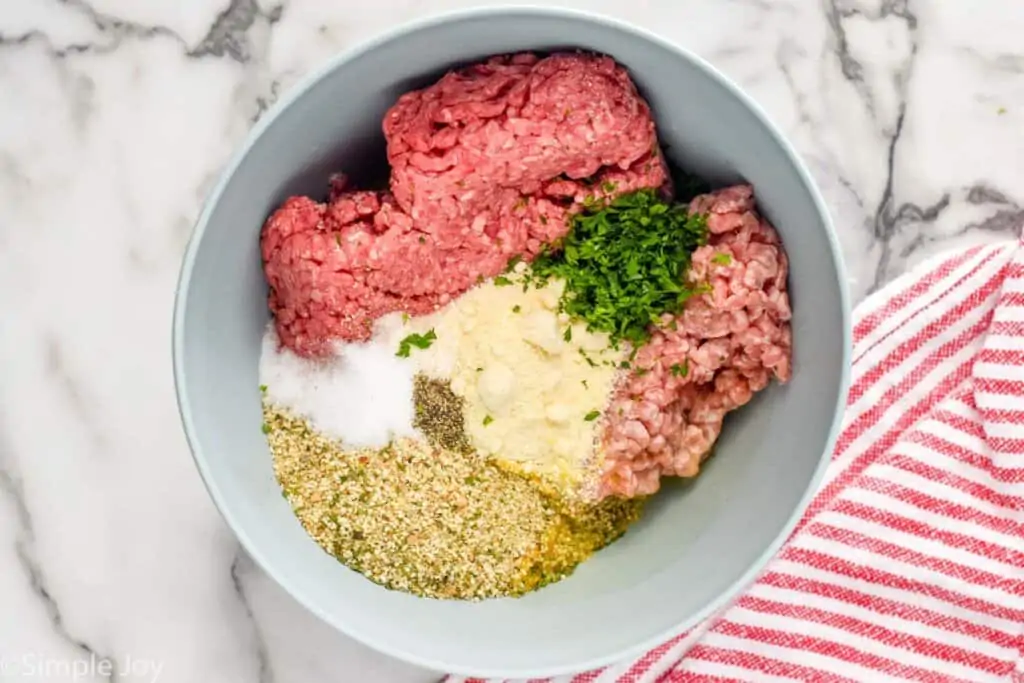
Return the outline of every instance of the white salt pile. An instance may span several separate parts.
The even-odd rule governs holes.
[[[321,361],[302,358],[286,348],[280,348],[275,330],[271,323],[264,335],[259,370],[260,384],[266,387],[266,396],[270,402],[308,420],[316,431],[342,441],[346,446],[354,448],[383,448],[394,438],[419,436],[414,428],[413,381],[416,369],[414,364],[396,356],[393,340],[386,334],[376,336],[367,343],[339,344],[336,355]]]

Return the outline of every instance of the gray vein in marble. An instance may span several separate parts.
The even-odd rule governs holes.
[[[949,207],[951,198],[949,193],[945,193],[934,205],[924,208],[909,203],[901,205],[895,216],[891,218],[891,234],[895,234],[900,228],[908,224],[918,224],[927,225],[934,224],[945,209]],[[900,258],[907,258],[917,249],[929,241],[929,236],[919,231],[917,235],[907,243],[899,253]],[[888,280],[885,268],[888,264],[893,252],[891,242],[885,242],[883,256],[887,259],[885,264],[880,264],[878,269],[874,288],[876,289]]]
[[[256,656],[259,674],[258,683],[273,683],[274,677],[268,649],[250,603],[248,596],[243,584],[243,574],[251,569],[253,565],[250,558],[240,546],[231,565],[230,572],[233,586],[236,594],[244,609],[248,620],[251,626],[255,643]]]
[[[114,16],[100,12],[83,0],[59,0],[62,4],[85,14],[98,30],[111,38],[111,42],[104,46],[95,46],[100,51],[106,52],[117,48],[126,37],[145,39],[157,36],[169,37],[185,47],[185,42],[178,34],[166,27],[160,26],[148,26],[124,20]]]
[[[33,41],[41,41],[53,56],[60,58],[85,52],[109,53],[116,50],[126,38],[146,39],[159,36],[171,39],[182,47],[188,57],[197,58],[208,56],[222,57],[226,56],[240,63],[248,63],[253,56],[247,34],[258,18],[263,17],[271,26],[282,19],[284,9],[283,5],[276,5],[265,11],[261,10],[254,0],[235,0],[219,15],[202,40],[193,48],[176,32],[165,26],[140,24],[98,11],[85,0],[58,0],[61,4],[86,16],[107,41],[74,44],[58,49],[43,30],[37,29],[15,36],[0,35],[0,47],[23,45]]]
[[[1024,73],[1024,56],[1016,54],[998,54],[992,62],[994,67],[998,70],[1016,74],[1020,74]]]
[[[35,541],[35,532],[32,517],[28,508],[20,481],[13,473],[11,464],[6,461],[5,453],[10,451],[0,433],[0,495],[6,496],[13,502],[17,523],[17,539],[15,543],[15,554],[28,580],[30,588],[42,604],[55,633],[64,641],[76,649],[85,657],[109,663],[111,674],[105,679],[112,683],[120,675],[115,658],[102,654],[94,647],[81,638],[71,633],[66,626],[61,608],[49,589],[41,566],[33,552]]]
[[[929,206],[899,201],[896,173],[908,113],[910,85],[915,69],[921,37],[918,18],[912,10],[911,0],[884,0],[870,4],[862,0],[825,0],[826,19],[832,35],[832,47],[838,59],[842,76],[853,86],[868,114],[876,124],[885,148],[884,184],[879,199],[866,201],[841,174],[837,174],[837,181],[850,191],[860,207],[875,206],[866,220],[877,251],[874,275],[866,293],[877,290],[891,279],[901,262],[924,245],[964,235],[973,230],[1010,236],[1018,232],[1024,219],[1024,210],[1004,194],[982,184],[947,191]],[[890,80],[870,80],[867,70],[855,55],[858,46],[850,44],[845,23],[853,18],[874,22],[896,18],[902,21],[907,38],[908,52],[883,75]],[[939,223],[948,208],[963,203],[995,205],[995,211],[982,221],[966,224],[955,231],[937,235],[923,228]],[[1024,59],[1017,55],[1002,54],[986,56],[969,47],[964,49],[991,70],[1018,73],[1024,71]],[[889,121],[885,120],[879,106],[879,87],[889,84],[894,88],[896,105]],[[806,123],[798,90],[783,67],[783,74],[795,99],[802,123]]]
[[[969,188],[966,199],[969,203],[977,205],[992,204],[1013,204],[1009,197],[997,189],[982,184]]]
[[[191,49],[179,34],[165,26],[139,24],[98,10],[86,0],[57,0],[65,7],[85,17],[95,28],[99,36],[95,41],[57,47],[44,30],[35,29],[18,36],[0,36],[0,48],[21,46],[33,43],[40,43],[48,54],[62,63],[64,58],[83,53],[110,54],[129,39],[143,40],[155,37],[170,39],[181,48],[186,58],[199,59],[209,57],[230,59],[250,69],[261,57],[249,33],[261,18],[270,28],[284,17],[284,5],[276,4],[263,9],[253,0],[234,0],[218,15],[201,40]],[[63,71],[73,122],[82,130],[94,108],[95,83],[87,76]],[[274,78],[265,88],[253,72],[247,76],[257,81],[241,104],[245,110],[255,112],[246,116],[250,125],[261,117],[277,99],[282,84]],[[13,179],[17,179],[16,161],[0,155],[0,178],[14,174]],[[175,244],[185,245],[192,222],[186,221],[176,226]],[[128,258],[133,267],[142,268],[146,265],[138,250],[129,249]],[[202,200],[217,174],[203,181]]]
[[[864,78],[863,67],[859,61],[853,56],[844,25],[844,20],[852,16],[857,16],[861,13],[856,8],[848,8],[841,6],[841,0],[827,0],[826,5],[826,17],[830,28],[835,38],[835,51],[839,59],[842,76],[851,82],[863,100],[872,118],[876,117],[873,95]]]
[[[885,284],[892,254],[891,241],[898,229],[900,216],[915,210],[919,213],[929,213],[911,205],[903,205],[893,213],[893,207],[895,200],[893,188],[895,163],[898,147],[904,127],[908,103],[908,85],[911,77],[914,61],[918,50],[917,23],[913,15],[907,13],[905,17],[910,37],[911,52],[902,68],[902,74],[897,76],[899,100],[896,122],[888,143],[886,167],[885,171],[886,179],[883,192],[874,216],[874,235],[881,245],[881,251],[876,268],[875,278],[868,291],[873,292]]]
[[[14,155],[0,148],[0,197],[9,208],[23,202],[25,197],[29,196],[31,182],[24,172],[20,163]],[[5,246],[7,237],[13,232],[13,226],[5,222],[0,222],[0,247]]]
[[[863,66],[853,55],[844,24],[850,17],[862,17],[874,21],[896,16],[905,22],[910,48],[909,53],[893,74],[898,100],[895,120],[891,128],[883,124],[881,132],[887,140],[885,183],[872,219],[873,235],[880,248],[874,279],[867,291],[872,292],[883,286],[888,279],[887,274],[893,254],[891,242],[900,227],[901,221],[912,215],[930,216],[932,222],[948,204],[948,197],[930,209],[923,209],[912,204],[904,204],[896,208],[896,198],[894,194],[894,174],[898,148],[904,128],[908,104],[908,91],[918,51],[919,41],[917,16],[911,12],[909,0],[884,0],[875,12],[856,6],[850,6],[849,0],[826,0],[826,11],[828,22],[835,38],[835,50],[840,62],[842,75],[852,84],[862,99],[870,115],[877,121],[879,116],[874,95],[864,76]]]
[[[9,36],[0,34],[0,48],[18,47],[29,44],[34,41],[38,41],[46,45],[48,51],[55,57],[62,58],[68,55],[81,53],[96,50],[97,46],[91,43],[74,44],[59,49],[54,46],[46,33],[40,30],[33,30],[19,35]]]
[[[1017,208],[1000,210],[983,221],[969,224],[957,231],[956,235],[962,235],[971,230],[979,230],[987,232],[1006,234],[1010,236],[1019,235],[1024,224],[1024,209]]]
[[[91,77],[80,74],[69,74],[70,81],[68,91],[71,104],[72,119],[79,132],[84,132],[88,120],[95,109],[94,99],[96,86],[94,81]]]
[[[966,202],[977,205],[995,205],[999,207],[993,215],[980,222],[968,224],[959,230],[956,234],[961,235],[971,230],[982,230],[987,232],[1006,233],[1010,235],[1019,235],[1024,225],[1024,207],[1019,204],[1000,191],[980,183],[968,189]]]
[[[783,39],[775,51],[775,61],[792,96],[798,116],[799,123],[808,127],[817,138],[817,128],[809,111],[806,94],[797,87],[792,68],[792,62],[794,58],[806,57],[806,53],[800,46],[790,39]]]
[[[208,33],[195,49],[190,52],[190,56],[199,57],[206,55],[222,56],[227,55],[241,63],[248,63],[252,56],[248,33],[258,17],[263,16],[270,25],[277,23],[283,15],[283,5],[275,5],[265,13],[259,8],[255,0],[232,0],[228,8],[219,15]]]
[[[891,221],[895,227],[907,222],[915,222],[932,223],[937,220],[939,216],[950,204],[950,193],[945,193],[934,205],[924,208],[912,203],[906,203],[900,206],[895,216]]]
[[[803,48],[790,39],[783,39],[778,45],[774,53],[775,63],[792,98],[797,115],[798,122],[808,130],[815,148],[822,150],[829,150],[828,146],[822,139],[820,127],[811,112],[808,101],[807,93],[799,87],[793,71],[794,63],[800,59],[806,59],[807,53]],[[841,175],[837,173],[837,181],[852,194],[860,207],[864,206],[863,200],[851,182]]]
[[[59,60],[72,55],[90,52],[106,53],[112,50],[114,46],[100,46],[91,43],[75,44],[57,49],[47,34],[37,29],[18,36],[5,36],[0,33],[0,48],[15,48],[38,42],[43,45],[51,56]],[[63,71],[61,76],[67,79],[72,118],[80,133],[83,129],[94,107],[93,98],[96,83],[88,76]],[[0,163],[0,171],[4,170]]]
[[[27,190],[30,185],[30,181],[22,170],[20,164],[14,155],[4,150],[0,150],[0,174],[3,174],[5,181],[10,182],[17,189],[22,189]]]
[[[829,145],[822,139],[821,128],[811,112],[806,91],[799,86],[794,75],[794,64],[798,59],[807,59],[807,51],[790,39],[783,39],[775,51],[775,62],[791,95],[797,115],[798,122],[808,130],[814,147],[829,155],[832,167],[835,169],[834,178],[852,197],[859,208],[865,209],[865,202],[855,185],[839,171],[833,155],[828,153]]]
[[[979,50],[969,47],[961,47],[957,50],[962,54],[965,54],[978,61],[987,69],[1013,74],[1024,74],[1024,55],[1005,53],[1000,53],[990,56],[982,54]]]
[[[278,79],[274,79],[270,82],[267,94],[257,96],[255,101],[256,111],[250,119],[250,123],[254,123],[259,120],[262,116],[276,101],[280,93],[281,83]]]
[[[836,47],[844,77],[853,83],[865,101],[873,117],[877,117],[873,94],[864,79],[864,67],[853,55],[844,24],[846,20],[855,17],[860,17],[873,21],[879,21],[891,17],[897,17],[905,22],[911,38],[912,52],[902,71],[903,75],[908,75],[917,49],[916,33],[918,28],[918,21],[916,15],[910,11],[910,0],[883,0],[875,11],[859,6],[850,0],[826,0],[826,14],[829,25],[836,37]],[[903,80],[902,74],[896,73],[897,80]]]
[[[967,223],[953,232],[938,238],[926,231],[921,231],[900,251],[900,256],[904,258],[909,256],[917,249],[936,240],[962,236],[973,231],[979,231],[1005,235],[1009,237],[1020,235],[1024,222],[1024,208],[1000,191],[983,184],[977,184],[965,190],[963,200],[972,205],[991,206],[998,207],[993,214],[981,221]],[[949,192],[940,197],[940,201],[925,211],[913,205],[904,205],[897,217],[902,221],[927,225],[936,221],[940,215],[953,201]]]
[[[91,425],[98,424],[98,419],[92,413],[91,406],[97,404],[85,397],[79,384],[74,378],[59,340],[56,336],[49,335],[44,342],[44,357],[47,374],[54,380],[53,384],[57,387],[64,396],[73,413],[88,431],[96,447],[96,452],[103,453],[107,446],[106,441],[101,433],[91,428]]]

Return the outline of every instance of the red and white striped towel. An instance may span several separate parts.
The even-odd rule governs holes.
[[[544,680],[551,683],[673,683],[681,681],[808,681],[836,682],[913,681],[1024,682],[1024,324],[1024,242],[974,248],[927,263],[866,300],[855,312],[852,383],[843,428],[822,487],[790,540],[753,586],[717,616],[633,661],[577,675]],[[445,683],[470,683],[475,680],[449,676]]]

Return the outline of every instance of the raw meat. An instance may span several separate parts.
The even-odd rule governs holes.
[[[291,197],[265,222],[261,242],[265,274],[270,287],[269,303],[281,342],[303,356],[328,354],[333,340],[364,340],[370,336],[374,319],[396,310],[418,315],[437,309],[481,279],[498,275],[513,255],[528,259],[568,230],[568,217],[586,201],[645,188],[668,187],[668,175],[658,147],[652,115],[624,69],[608,57],[574,53],[540,58],[530,53],[501,57],[451,73],[430,87],[403,95],[385,117],[383,125],[392,172],[389,192],[351,191],[339,177],[326,204],[304,197]]]
[[[726,413],[747,403],[755,392],[765,388],[772,376],[785,383],[791,375],[791,312],[787,289],[788,262],[775,230],[756,213],[752,187],[740,185],[697,197],[691,202],[691,210],[708,214],[709,244],[694,252],[689,277],[693,283],[708,283],[712,291],[689,300],[678,317],[666,316],[650,341],[637,352],[634,367],[625,377],[608,408],[602,442],[604,465],[600,494],[630,497],[657,492],[662,476],[695,476],[718,436]]]

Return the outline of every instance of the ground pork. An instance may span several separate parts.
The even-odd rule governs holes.
[[[791,311],[787,291],[788,262],[775,230],[756,213],[752,187],[743,184],[694,198],[690,210],[708,214],[709,244],[694,252],[689,277],[693,284],[708,283],[712,291],[689,300],[680,316],[666,316],[650,341],[637,352],[633,370],[626,371],[606,414],[601,445],[605,456],[600,495],[636,496],[657,492],[662,476],[694,476],[719,434],[726,413],[747,403],[755,392],[765,388],[772,377],[786,383],[791,373]]]
[[[390,192],[352,191],[341,176],[335,180],[327,203],[291,196],[269,217],[262,231],[261,246],[265,274],[270,287],[269,304],[281,343],[304,356],[327,354],[333,339],[362,340],[370,336],[373,320],[395,310],[417,315],[437,309],[481,279],[497,275],[513,255],[528,259],[568,231],[568,219],[588,197],[601,198],[644,188],[668,188],[668,175],[658,147],[652,115],[624,69],[608,57],[573,53],[540,58],[530,54],[501,57],[449,74],[432,86],[403,95],[386,115],[383,124],[391,173]]]

